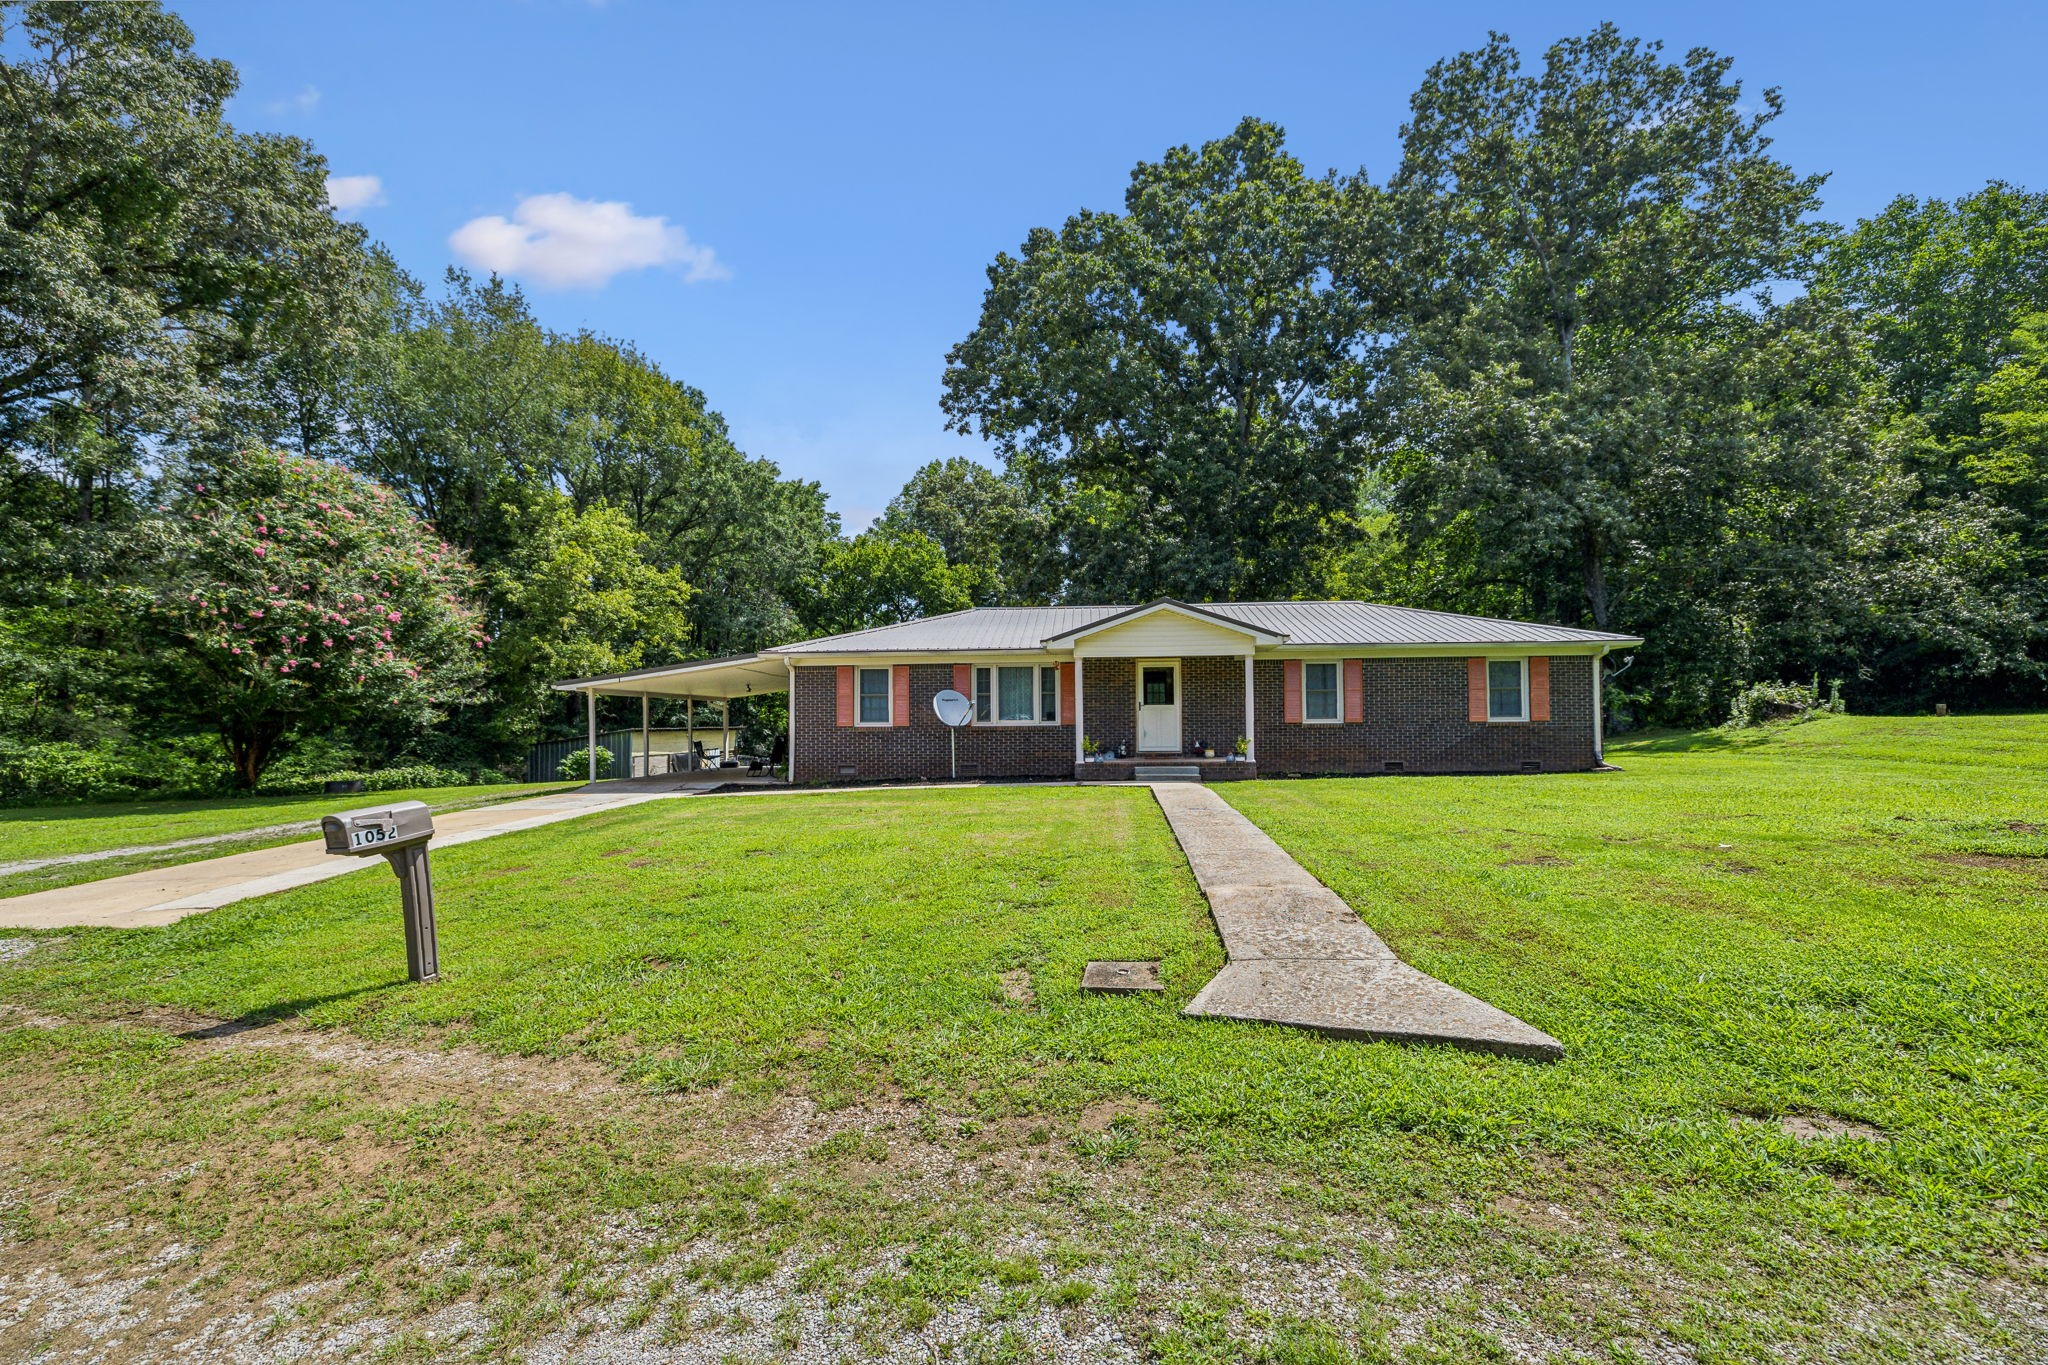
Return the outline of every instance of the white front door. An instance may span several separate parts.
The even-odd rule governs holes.
[[[1177,661],[1139,662],[1137,669],[1138,695],[1138,748],[1140,752],[1161,753],[1179,753],[1182,749],[1179,692],[1179,667]]]

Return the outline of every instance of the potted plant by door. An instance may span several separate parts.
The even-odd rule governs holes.
[[[1084,734],[1081,743],[1084,760],[1092,762],[1100,761],[1102,755],[1100,746],[1092,737]]]
[[[1248,756],[1248,739],[1243,735],[1238,735],[1234,741],[1232,758],[1237,761],[1245,761]]]

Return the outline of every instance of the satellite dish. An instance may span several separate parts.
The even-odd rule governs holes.
[[[935,713],[942,723],[950,727],[957,728],[970,722],[973,708],[971,701],[959,691],[945,688],[934,695],[932,704]]]

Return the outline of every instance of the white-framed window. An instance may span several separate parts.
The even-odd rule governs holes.
[[[1487,663],[1487,713],[1490,721],[1520,722],[1528,719],[1527,659],[1489,659]]]
[[[973,671],[975,724],[982,725],[1057,724],[1059,719],[1059,670],[1057,665],[975,665]]]
[[[1303,719],[1309,723],[1333,723],[1342,721],[1341,666],[1338,662],[1305,662],[1302,669]]]
[[[856,673],[857,707],[856,718],[860,725],[889,725],[892,720],[891,709],[893,692],[891,670],[885,668],[857,668]]]

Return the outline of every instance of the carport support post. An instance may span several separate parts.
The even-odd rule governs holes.
[[[695,697],[691,696],[686,698],[686,746],[688,753],[686,761],[687,769],[693,773],[697,770],[696,746],[694,739],[694,727]]]
[[[721,766],[733,750],[730,732],[730,698],[721,699]]]
[[[597,779],[597,765],[596,754],[597,738],[596,693],[594,689],[586,689],[588,782],[593,785]]]
[[[652,776],[650,733],[650,706],[648,694],[641,693],[642,708],[641,747],[643,776]],[[631,776],[629,763],[629,776]]]

